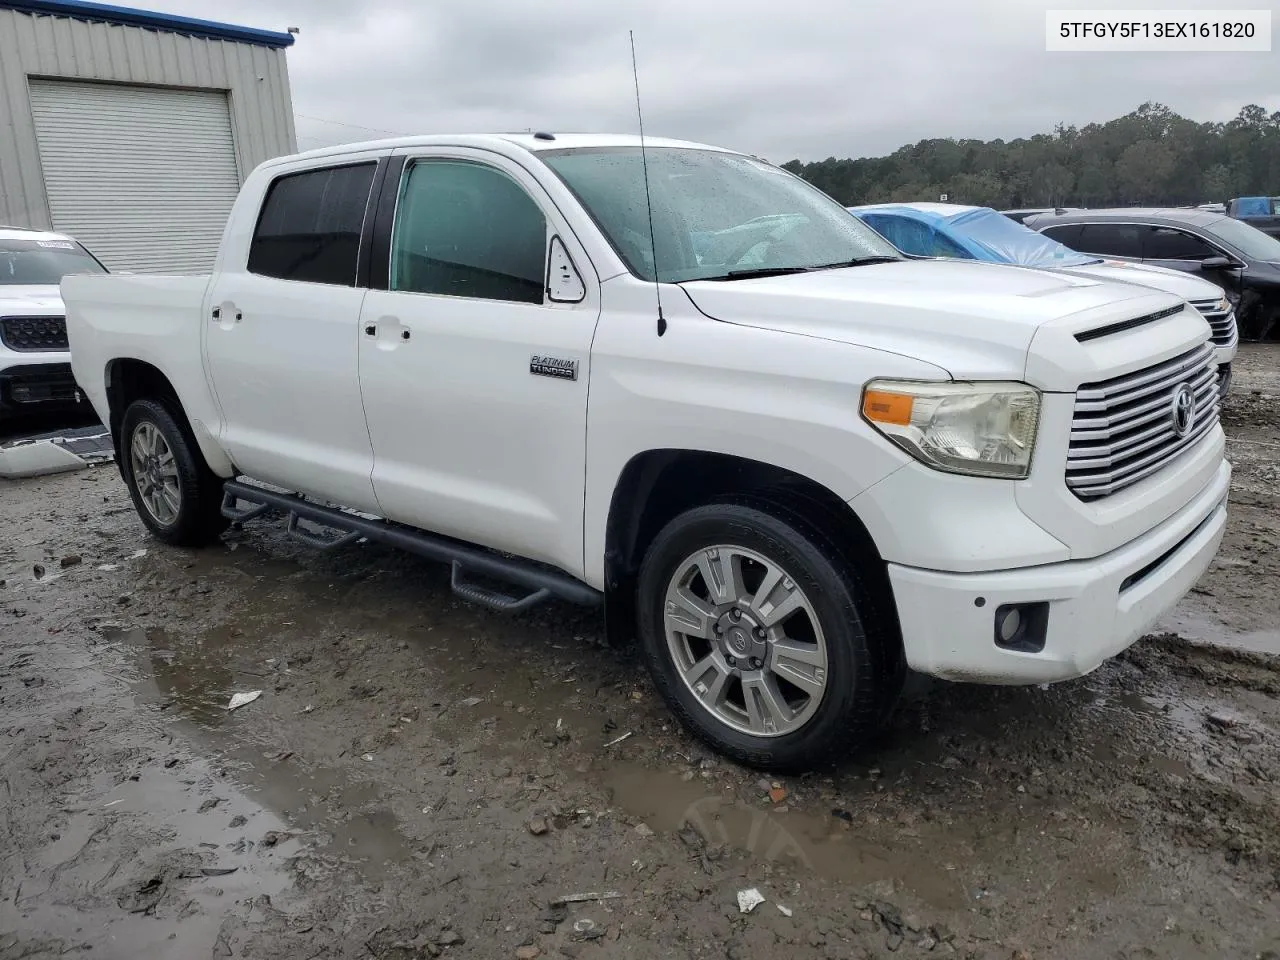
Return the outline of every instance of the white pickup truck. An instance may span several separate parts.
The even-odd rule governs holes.
[[[906,258],[823,193],[778,167],[739,153],[679,141],[543,134],[412,138],[338,147],[265,162],[244,183],[211,276],[69,277],[62,283],[76,378],[114,434],[121,471],[145,525],[163,542],[192,546],[215,539],[230,520],[283,512],[294,535],[322,545],[379,539],[449,563],[460,595],[499,609],[520,610],[549,597],[603,605],[611,637],[638,638],[657,688],[684,724],[726,755],[763,768],[802,769],[860,744],[894,705],[907,667],[948,680],[1018,684],[1078,678],[1123,649],[1183,596],[1209,564],[1223,534],[1229,485],[1209,324],[1190,304],[1147,287],[982,263]]]

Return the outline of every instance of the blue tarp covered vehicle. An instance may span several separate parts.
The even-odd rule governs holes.
[[[938,203],[897,203],[852,207],[848,209],[904,252],[917,255],[951,257],[1042,268],[1070,267],[1101,263],[1101,258],[1076,252],[990,208]]]

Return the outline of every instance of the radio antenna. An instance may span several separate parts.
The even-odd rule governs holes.
[[[639,125],[640,147],[644,180],[646,208],[648,216],[652,264],[654,275],[655,294],[657,299],[657,332],[659,337],[663,336],[668,325],[663,313],[661,298],[661,291],[656,254],[656,243],[647,159],[635,48],[634,31],[629,32],[637,113]]]

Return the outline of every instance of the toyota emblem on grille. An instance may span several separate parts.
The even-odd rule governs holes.
[[[1189,383],[1182,383],[1175,392],[1172,403],[1171,414],[1172,427],[1176,436],[1180,439],[1186,437],[1191,430],[1194,422],[1195,400],[1193,389]]]

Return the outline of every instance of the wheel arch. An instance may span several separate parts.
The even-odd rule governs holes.
[[[234,465],[203,424],[189,416],[177,390],[167,375],[152,363],[132,357],[121,357],[110,360],[105,366],[104,375],[109,416],[108,424],[118,459],[121,454],[121,424],[126,410],[135,400],[147,398],[159,400],[171,407],[175,417],[186,427],[209,468],[217,475],[225,478],[235,476]]]
[[[898,624],[887,568],[866,526],[849,504],[824,485],[791,470],[764,462],[722,453],[673,448],[647,450],[632,457],[620,473],[612,494],[605,527],[605,582],[607,627],[612,643],[631,641],[635,628],[635,587],[644,553],[663,526],[684,510],[715,501],[735,501],[754,505],[804,526],[825,532],[829,540],[840,545],[847,562],[856,563],[883,601],[878,612],[897,636]]]

